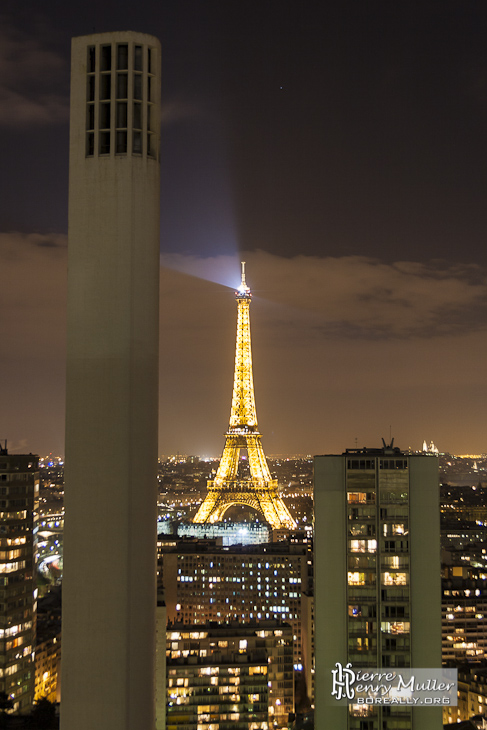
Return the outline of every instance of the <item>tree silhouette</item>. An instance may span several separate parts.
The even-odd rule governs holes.
[[[35,702],[31,715],[33,722],[33,727],[37,730],[48,730],[57,727],[56,708],[55,703],[50,702],[45,696]]]
[[[0,728],[6,728],[8,724],[9,720],[7,713],[8,710],[12,710],[14,706],[13,700],[4,692],[0,692],[0,712],[1,710],[0,719]]]

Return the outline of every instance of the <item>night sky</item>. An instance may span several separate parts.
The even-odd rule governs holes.
[[[70,37],[87,33],[131,29],[157,35],[163,51],[161,195],[161,349],[160,453],[220,454],[230,413],[236,321],[234,290],[239,281],[240,259],[247,261],[247,280],[253,292],[251,312],[257,413],[266,454],[341,453],[346,447],[376,446],[391,433],[397,446],[420,448],[424,439],[451,453],[487,453],[487,301],[487,4],[484,0],[369,2],[186,0],[126,2],[83,0],[3,0],[0,10],[0,157],[3,169],[0,202],[0,438],[8,439],[10,452],[63,453]]]

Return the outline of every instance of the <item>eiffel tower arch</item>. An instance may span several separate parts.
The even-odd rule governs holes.
[[[242,261],[242,279],[241,284],[235,295],[237,303],[237,325],[236,348],[233,392],[229,427],[226,433],[224,449],[215,478],[207,482],[208,492],[192,522],[196,523],[210,523],[222,521],[224,515],[230,507],[237,505],[246,505],[259,512],[274,529],[283,528],[294,529],[296,524],[279,494],[277,480],[272,479],[263,449],[257,423],[253,382],[250,328],[250,309],[251,293],[245,278],[245,263]],[[242,448],[247,450],[248,474],[242,474],[240,455]]]

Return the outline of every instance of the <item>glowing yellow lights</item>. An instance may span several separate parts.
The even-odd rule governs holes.
[[[215,478],[208,482],[208,493],[193,520],[194,523],[221,522],[225,513],[231,505],[246,505],[261,513],[274,529],[285,528],[294,529],[296,524],[278,493],[278,483],[271,476],[261,443],[261,435],[258,431],[253,382],[250,325],[250,308],[251,294],[245,279],[245,265],[242,261],[242,282],[236,293],[237,307],[237,331],[233,393],[229,428],[226,434],[225,446]],[[247,450],[250,476],[239,476],[240,452],[243,447]]]
[[[385,585],[407,585],[408,581],[408,574],[403,572],[392,573],[388,572],[384,572],[382,575],[382,583]]]

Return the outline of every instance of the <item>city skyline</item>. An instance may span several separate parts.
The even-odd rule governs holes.
[[[160,453],[221,454],[232,386],[235,318],[233,291],[238,285],[240,260],[247,260],[248,281],[253,291],[252,324],[255,388],[265,453],[340,453],[349,446],[374,446],[391,434],[400,448],[421,448],[423,439],[453,453],[487,452],[483,415],[487,392],[484,363],[487,356],[485,210],[487,143],[483,135],[487,113],[487,52],[482,41],[487,9],[450,1],[417,10],[378,5],[376,9],[301,9],[292,2],[257,9],[237,2],[224,11],[220,3],[185,3],[176,8],[148,2],[142,11],[117,7],[117,24],[156,34],[163,43],[162,242]],[[0,437],[8,439],[10,452],[63,453],[69,46],[70,35],[112,29],[115,5],[74,2],[68,7],[55,0],[45,10],[29,0],[20,8],[9,2],[2,10],[2,53],[0,61],[2,152],[8,183],[1,202],[0,253],[2,261],[2,412]]]

